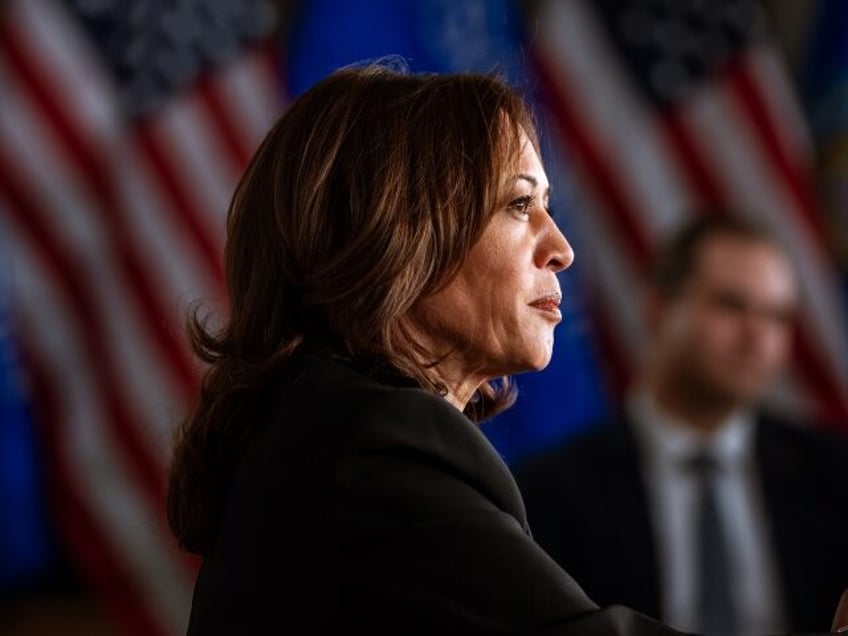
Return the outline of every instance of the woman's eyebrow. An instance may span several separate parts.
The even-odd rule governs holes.
[[[519,174],[514,176],[511,180],[512,181],[524,180],[531,184],[534,188],[538,187],[538,179],[532,175],[524,173]],[[550,186],[548,186],[543,194],[545,197],[549,197],[551,190]]]

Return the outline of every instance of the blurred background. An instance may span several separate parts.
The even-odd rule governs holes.
[[[265,131],[294,97],[339,66],[391,55],[415,72],[498,71],[527,96],[537,112],[557,220],[576,249],[576,265],[562,275],[566,320],[558,327],[555,357],[545,372],[518,377],[519,402],[482,429],[512,467],[599,420],[628,383],[642,340],[639,295],[645,268],[657,243],[699,203],[726,203],[770,226],[788,247],[801,277],[804,301],[791,373],[770,398],[782,409],[814,412],[823,425],[848,431],[848,335],[848,3],[838,0],[558,0],[527,2],[500,0],[305,0],[301,2],[198,0],[8,0],[0,3],[0,634],[179,634],[184,630],[197,561],[178,553],[165,523],[162,501],[171,432],[191,399],[202,370],[187,351],[182,327],[186,310],[197,299],[218,319],[226,315],[222,260],[226,209],[235,183]]]

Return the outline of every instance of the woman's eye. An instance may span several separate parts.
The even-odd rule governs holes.
[[[528,214],[533,204],[533,198],[530,194],[514,199],[509,205],[510,209],[522,214]]]

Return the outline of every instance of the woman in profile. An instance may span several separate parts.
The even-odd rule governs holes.
[[[181,546],[203,557],[192,606],[189,634],[339,634],[354,628],[369,634],[671,634],[673,630],[622,607],[601,609],[532,541],[520,495],[509,471],[476,424],[509,406],[515,397],[505,375],[544,367],[550,359],[560,297],[556,273],[571,264],[573,252],[546,209],[549,190],[533,123],[521,98],[494,77],[410,75],[379,67],[338,71],[297,99],[267,135],[237,188],[229,213],[226,264],[230,302],[229,322],[213,333],[195,318],[190,329],[195,352],[210,365],[197,402],[180,429],[170,476],[167,515]]]

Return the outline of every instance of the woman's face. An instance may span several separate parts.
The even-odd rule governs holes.
[[[455,350],[444,362],[449,376],[490,378],[545,367],[552,356],[554,327],[562,320],[559,308],[561,293],[556,273],[570,265],[574,258],[572,249],[550,216],[548,209],[549,183],[540,160],[532,144],[525,137],[517,167],[502,179],[505,190],[499,200],[507,202],[495,212],[478,243],[473,247],[458,274],[447,287],[419,302],[413,310],[413,318],[435,353],[441,355]]]

